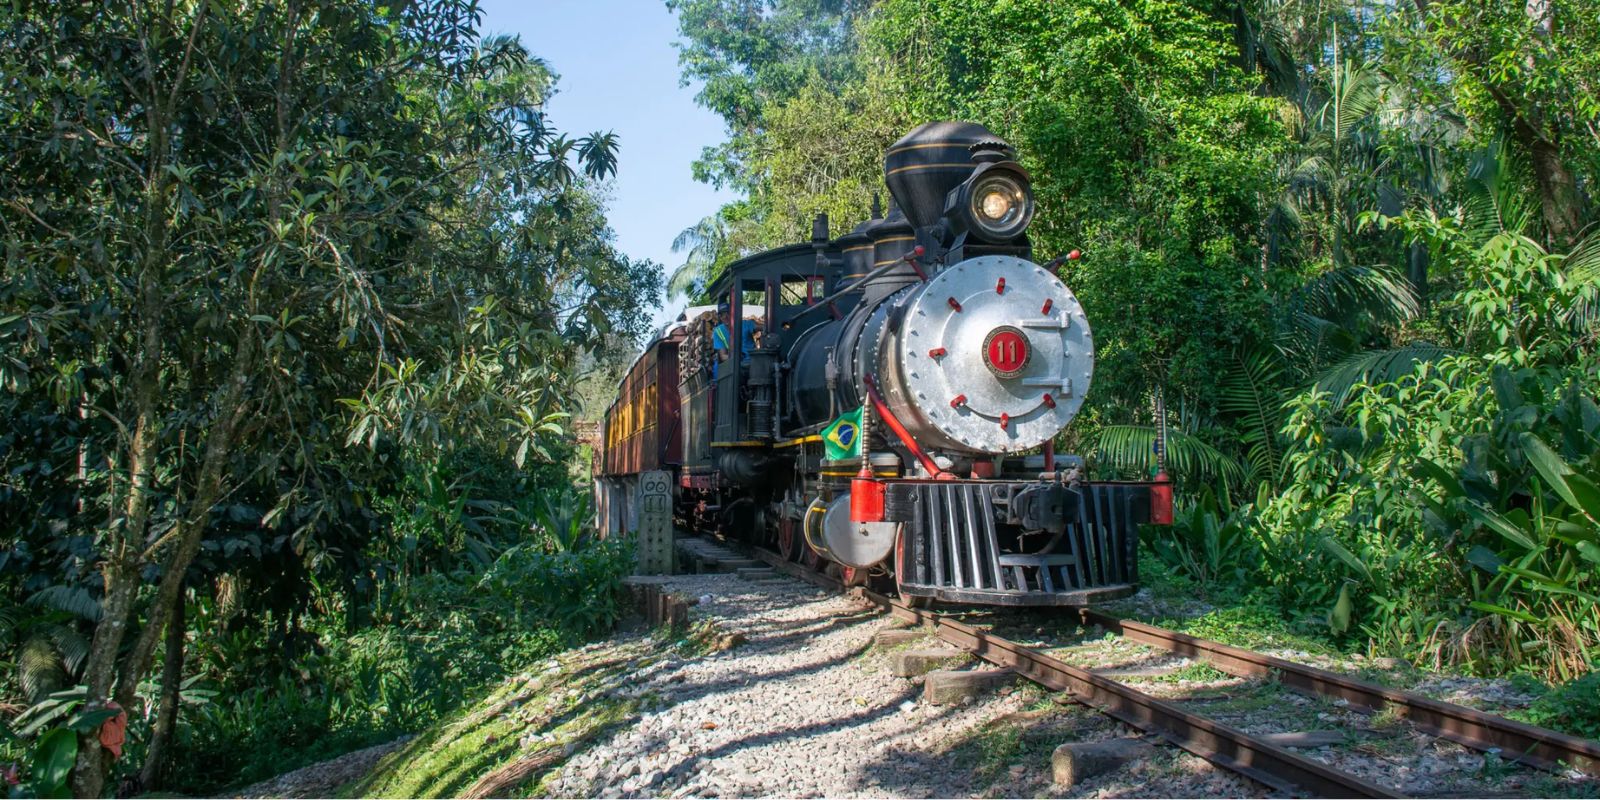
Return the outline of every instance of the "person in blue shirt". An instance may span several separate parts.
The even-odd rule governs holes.
[[[729,357],[730,331],[728,323],[731,309],[729,303],[723,302],[718,305],[717,313],[718,323],[712,330],[713,346],[716,351],[716,359],[713,363],[713,379],[718,375],[718,364]],[[742,365],[748,364],[750,359],[750,351],[756,347],[760,332],[760,326],[757,321],[746,318],[742,320],[741,328],[740,359]]]

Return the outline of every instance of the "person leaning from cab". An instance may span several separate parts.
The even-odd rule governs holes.
[[[730,352],[730,329],[728,324],[731,312],[730,305],[726,302],[720,302],[717,308],[717,323],[713,329],[712,336],[716,357],[712,365],[712,377],[717,378],[719,363],[728,359]],[[741,320],[740,349],[740,365],[748,365],[751,351],[757,346],[761,335],[761,324],[756,320],[746,318]]]

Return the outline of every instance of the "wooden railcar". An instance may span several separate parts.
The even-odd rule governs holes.
[[[604,477],[597,498],[601,519],[606,521],[607,533],[631,531],[636,518],[638,479],[642,473],[660,470],[674,471],[682,461],[681,409],[679,399],[679,348],[686,335],[686,325],[671,324],[647,345],[625,373],[615,402],[606,410],[602,422],[602,447],[598,473]]]

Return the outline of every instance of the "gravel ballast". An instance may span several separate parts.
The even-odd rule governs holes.
[[[1260,796],[1262,788],[1171,748],[1160,748],[1156,756],[1070,788],[1051,785],[1050,754],[1058,744],[1139,735],[1091,710],[1052,702],[1037,688],[1018,682],[963,704],[937,707],[922,701],[921,677],[897,678],[888,669],[893,649],[874,649],[873,635],[890,623],[884,615],[847,598],[790,579],[750,581],[731,575],[674,576],[663,588],[678,595],[698,599],[690,621],[715,624],[735,647],[703,656],[667,659],[639,672],[627,692],[643,700],[643,710],[633,722],[574,755],[542,788],[553,795],[572,797],[800,796],[854,797],[1057,796]]]

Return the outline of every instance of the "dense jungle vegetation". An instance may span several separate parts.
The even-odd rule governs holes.
[[[0,5],[0,712],[0,772],[11,795],[213,793],[426,726],[511,671],[610,627],[627,545],[591,538],[587,497],[573,484],[572,414],[606,385],[583,379],[628,359],[664,286],[659,266],[618,252],[604,214],[620,155],[614,135],[565,133],[543,110],[555,77],[515,39],[481,36],[474,0],[23,1]],[[672,289],[692,296],[739,254],[805,239],[815,212],[853,225],[880,191],[882,149],[917,123],[936,118],[979,120],[1017,145],[1041,201],[1032,239],[1041,256],[1085,250],[1062,274],[1087,307],[1102,349],[1090,405],[1060,443],[1108,475],[1149,474],[1160,396],[1183,500],[1178,526],[1148,533],[1149,573],[1252,619],[1354,648],[1485,674],[1520,673],[1569,686],[1542,722],[1600,735],[1600,374],[1600,244],[1594,188],[1600,169],[1600,20],[1584,2],[1447,0],[666,0],[681,21],[684,76],[729,128],[694,167],[698,176],[744,196],[684,233]],[[103,746],[102,728],[126,713],[126,743]]]
[[[0,749],[11,794],[102,796],[160,789],[209,793],[420,728],[503,674],[610,626],[617,614],[618,577],[631,569],[622,546],[589,540],[587,500],[571,488],[569,418],[582,368],[628,356],[660,295],[660,266],[618,253],[604,216],[605,184],[619,163],[614,135],[566,135],[543,113],[553,74],[515,39],[479,37],[477,4],[463,0],[376,4],[351,0],[108,3],[66,0],[0,6],[0,536],[0,641],[7,736]],[[97,731],[122,708],[128,715],[126,744],[105,748]]]
[[[1563,711],[1600,733],[1600,685],[1591,675],[1600,652],[1600,416],[1596,403],[1600,248],[1594,192],[1600,166],[1600,20],[1591,4],[1553,0],[1494,4],[1462,0],[996,0],[667,0],[680,16],[684,78],[705,82],[698,100],[727,120],[728,140],[705,149],[696,174],[746,195],[682,234],[673,290],[695,296],[719,268],[745,252],[805,239],[812,215],[826,211],[838,227],[864,219],[881,184],[881,152],[925,119],[977,120],[1011,141],[1032,174],[1040,209],[1030,234],[1041,261],[1079,247],[1087,256],[1062,272],[1087,309],[1100,349],[1090,404],[1057,448],[1087,455],[1103,475],[1151,474],[1157,396],[1171,426],[1168,456],[1185,505],[1173,530],[1146,532],[1153,566],[1214,601],[1339,644],[1487,674],[1518,672],[1572,684]]]

